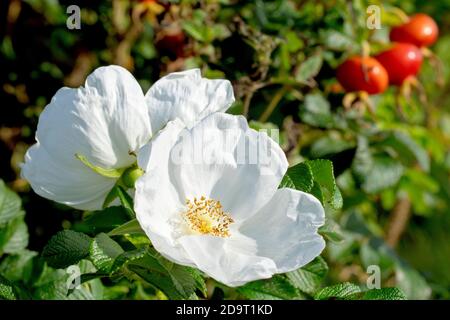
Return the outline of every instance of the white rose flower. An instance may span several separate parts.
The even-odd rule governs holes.
[[[178,118],[192,124],[210,113],[227,109],[234,100],[231,84],[225,80],[212,80],[202,79],[198,69],[170,74],[156,82],[145,96],[136,80],[127,70],[118,66],[99,67],[88,77],[84,86],[76,89],[63,88],[58,91],[40,116],[36,136],[37,143],[28,150],[22,169],[22,176],[29,182],[36,193],[46,198],[83,210],[97,210],[101,209],[107,195],[126,170],[135,166],[137,152],[151,137],[169,121]]]
[[[150,143],[143,147],[138,156],[138,163],[147,172],[136,181],[135,206],[138,221],[156,249],[165,257],[177,263],[198,268],[213,278],[229,286],[238,286],[254,280],[268,278],[275,274],[294,270],[308,263],[321,253],[326,244],[317,231],[324,222],[324,210],[320,202],[312,195],[292,189],[278,187],[288,167],[287,159],[279,146],[265,134],[249,128],[245,118],[216,112],[188,130],[179,120],[171,121]],[[258,145],[258,156],[251,152]],[[271,155],[268,159],[263,159],[263,154]]]

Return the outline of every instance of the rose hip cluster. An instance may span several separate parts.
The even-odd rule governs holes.
[[[342,86],[347,92],[364,91],[370,94],[378,94],[384,92],[389,84],[399,86],[403,84],[406,79],[413,77],[419,72],[423,58],[421,48],[432,45],[436,40],[438,36],[438,26],[432,18],[424,14],[417,14],[410,17],[406,23],[392,28],[390,34],[391,46],[386,50],[373,57],[367,56],[353,56],[349,58],[340,65],[337,70],[337,79]]]

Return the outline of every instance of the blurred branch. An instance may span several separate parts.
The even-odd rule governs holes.
[[[287,144],[285,148],[282,149],[285,153],[288,159],[289,160],[291,156],[295,156],[296,155],[296,151],[298,151],[298,146],[300,138],[302,133],[300,124],[299,124],[294,121],[292,116],[287,116],[289,117],[286,117],[283,123],[283,128],[286,134],[287,138]]]
[[[114,0],[112,3],[112,23],[114,28],[117,33],[121,35],[125,33],[126,31],[126,20],[125,15],[126,9],[125,2],[120,0]]]
[[[404,196],[398,200],[391,213],[388,224],[387,229],[385,240],[390,246],[394,248],[398,243],[400,239],[408,224],[411,214],[411,202],[407,196]]]
[[[338,277],[339,277],[340,281],[344,282],[348,282],[355,281],[355,280],[360,283],[365,283],[368,277],[368,274],[364,271],[360,265],[352,264],[353,265],[344,266],[339,273]]]
[[[287,86],[283,86],[282,88],[278,90],[269,103],[267,107],[259,119],[260,122],[266,122],[277,106],[283,97],[288,91],[289,88]]]
[[[12,0],[9,4],[7,15],[7,25],[8,23],[7,29],[7,33],[10,34],[11,32],[12,27],[15,23],[19,16],[22,8],[22,5],[20,0]]]
[[[249,110],[251,101],[255,93],[260,89],[270,84],[271,83],[265,82],[259,82],[251,80],[248,76],[244,76],[238,80],[234,87],[236,94],[237,98],[243,98],[243,112],[242,112],[245,117],[248,117]]]
[[[130,55],[131,48],[143,30],[143,25],[141,19],[142,15],[146,13],[147,7],[138,5],[133,7],[131,23],[128,29],[124,30],[122,27],[126,11],[120,0],[115,0],[113,3],[113,24],[116,30],[116,35],[119,40],[119,42],[115,48],[114,51],[113,63],[124,67],[128,69],[133,69],[133,62]]]
[[[87,76],[91,70],[93,64],[95,60],[95,54],[88,52],[80,52],[77,57],[73,68],[70,74],[65,77],[64,82],[65,85],[71,87],[77,87],[83,84]]]

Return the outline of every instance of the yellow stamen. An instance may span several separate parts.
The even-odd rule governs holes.
[[[195,232],[202,234],[208,234],[220,237],[230,237],[229,226],[234,221],[228,213],[224,212],[220,201],[209,199],[203,196],[199,198],[196,197],[192,200],[186,198],[186,211],[182,214],[191,229]]]

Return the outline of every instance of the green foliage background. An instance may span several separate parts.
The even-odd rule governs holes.
[[[0,179],[0,241],[0,298],[67,299],[148,299],[208,297],[227,298],[325,299],[332,297],[347,299],[400,298],[405,294],[408,299],[450,298],[450,75],[450,1],[349,1],[239,0],[179,1],[159,6],[137,1],[7,0],[0,3]],[[60,86],[79,86],[94,68],[117,63],[129,69],[139,81],[144,91],[163,74],[198,66],[207,78],[228,78],[233,84],[237,100],[229,112],[246,115],[254,128],[281,129],[280,142],[292,165],[301,164],[291,169],[283,181],[284,185],[313,193],[325,204],[328,222],[321,230],[327,241],[327,248],[322,256],[306,267],[288,274],[249,284],[236,290],[203,278],[199,271],[174,265],[154,252],[132,222],[114,233],[110,231],[129,221],[129,213],[118,207],[105,212],[83,213],[40,198],[20,176],[20,164],[29,145],[33,144],[39,114]],[[344,109],[343,93],[336,89],[335,68],[349,55],[361,53],[364,41],[370,43],[372,53],[379,51],[388,40],[389,27],[399,21],[392,8],[400,8],[407,13],[424,12],[435,18],[440,28],[440,40],[431,48],[443,63],[442,76],[429,61],[424,62],[419,77],[426,94],[426,101],[416,91],[409,99],[391,88],[385,93],[370,98],[375,110],[371,114],[360,102]],[[367,268],[377,264],[381,267],[383,293],[366,292]],[[382,29],[375,31],[366,28],[366,7],[372,3],[382,6]],[[63,269],[77,262],[84,275],[82,289],[67,291],[66,282],[70,274]],[[81,9],[81,31],[66,28],[66,7],[76,3]]]

